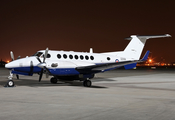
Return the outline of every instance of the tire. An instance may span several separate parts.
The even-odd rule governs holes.
[[[88,80],[83,81],[84,88],[85,87],[87,87],[87,83],[85,82]]]
[[[7,82],[7,86],[10,87],[14,87],[14,81],[13,80],[10,80]]]
[[[52,77],[50,80],[50,81],[52,84],[56,84],[58,82],[57,78]]]
[[[92,83],[90,80],[85,80],[83,83],[84,86],[87,87],[91,87]]]

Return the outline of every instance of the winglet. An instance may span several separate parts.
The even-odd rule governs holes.
[[[147,51],[144,56],[140,61],[146,61],[148,58],[148,54],[149,56],[150,51]]]

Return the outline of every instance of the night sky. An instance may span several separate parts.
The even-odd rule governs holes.
[[[84,52],[88,52],[91,47],[98,53],[102,52],[121,51],[125,48],[129,41],[124,39],[134,34],[139,35],[152,35],[169,34],[173,36],[170,38],[166,38],[152,39],[148,40],[144,49],[143,54],[149,49],[151,52],[150,56],[154,57],[156,62],[158,62],[164,59],[167,62],[175,62],[175,38],[174,40],[175,32],[175,0],[119,0],[121,1],[115,0],[47,0],[0,0],[0,59],[6,60],[10,60],[10,51],[13,51],[16,59],[19,55],[23,57],[29,56],[35,53],[36,51],[48,48],[54,50],[77,51]]]

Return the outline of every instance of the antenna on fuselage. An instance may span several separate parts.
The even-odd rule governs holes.
[[[90,48],[90,53],[93,53],[93,48]]]

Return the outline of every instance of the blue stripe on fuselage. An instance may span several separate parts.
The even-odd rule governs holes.
[[[77,75],[80,73],[76,70],[74,69],[76,68],[56,68],[58,69],[55,68],[53,69],[49,69],[50,73],[53,75]],[[12,68],[13,71],[15,71],[27,73],[31,72],[31,67],[18,67],[16,68]],[[33,69],[33,73],[37,73],[41,72],[41,68],[40,68],[36,66],[34,66]]]
[[[76,68],[60,68],[58,69],[49,69],[50,73],[53,75],[76,75],[81,74],[76,70],[74,69]]]
[[[13,71],[26,72],[27,72],[27,73],[31,71],[31,67],[15,67],[17,68],[13,68]],[[33,66],[33,73],[37,73],[41,71],[41,68],[37,67],[38,66]]]

